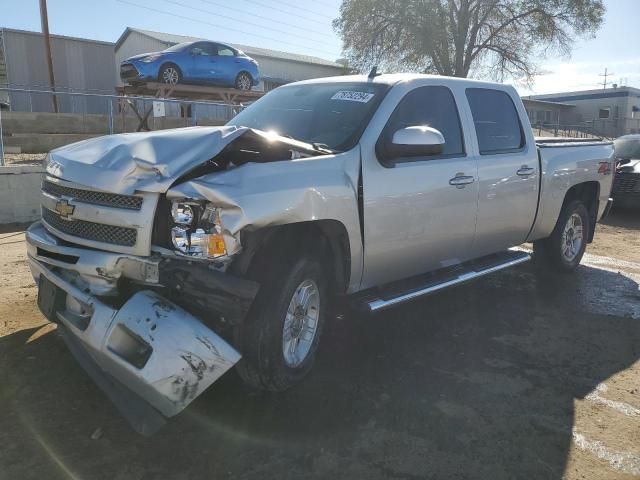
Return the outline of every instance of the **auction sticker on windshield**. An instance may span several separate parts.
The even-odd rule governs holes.
[[[332,100],[353,101],[357,102],[366,103],[372,98],[374,97],[374,94],[372,93],[353,91],[337,91],[331,98]]]

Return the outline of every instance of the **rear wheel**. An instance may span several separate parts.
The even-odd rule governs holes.
[[[572,272],[579,264],[585,252],[590,224],[589,214],[583,203],[579,200],[575,200],[568,203],[563,209],[552,233],[548,238],[534,242],[534,256],[537,262],[546,264],[561,272]]]
[[[244,324],[241,334],[241,339],[243,358],[237,367],[238,372],[245,383],[252,388],[264,390],[281,391],[289,388],[302,380],[312,368],[322,329],[327,305],[327,287],[325,273],[319,261],[314,256],[304,255],[296,260],[277,267],[275,272],[265,275],[261,282],[262,286],[254,305]]]
[[[235,88],[239,90],[247,91],[251,89],[253,81],[250,75],[246,72],[240,72],[236,78],[235,83]]]
[[[159,81],[166,84],[175,85],[181,82],[182,78],[182,75],[180,70],[177,66],[169,64],[162,67],[159,73]]]

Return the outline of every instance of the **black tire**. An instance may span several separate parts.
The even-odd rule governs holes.
[[[237,76],[235,82],[235,88],[239,90],[246,91],[250,91],[253,84],[253,80],[250,74],[246,72],[240,72]]]
[[[237,371],[246,385],[255,390],[283,391],[302,381],[310,371],[313,365],[329,302],[326,275],[319,260],[310,254],[303,254],[294,260],[280,263],[269,273],[262,275],[261,288],[250,312],[244,322],[239,337],[243,357],[237,366]],[[315,333],[309,351],[299,365],[293,367],[287,364],[283,350],[284,325],[290,303],[294,294],[302,283],[309,280],[314,281],[319,293],[319,307]]]
[[[180,69],[177,65],[171,64],[167,64],[162,66],[159,72],[158,79],[159,82],[162,83],[174,85],[182,83],[182,73]],[[175,78],[175,81],[170,81],[168,77]]]
[[[570,273],[574,271],[580,263],[585,251],[590,228],[590,217],[588,211],[583,203],[579,200],[573,200],[566,204],[561,212],[555,227],[552,233],[548,238],[533,242],[534,258],[536,264],[552,268],[557,271],[564,273]],[[564,252],[567,244],[563,235],[569,221],[575,215],[580,217],[582,232],[582,239],[579,247],[574,250],[574,255],[570,255],[570,259]]]

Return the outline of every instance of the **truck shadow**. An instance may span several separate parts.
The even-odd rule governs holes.
[[[602,223],[616,227],[621,227],[633,229],[640,229],[640,207],[634,209],[614,207],[611,213]]]
[[[583,398],[601,383],[638,361],[640,338],[639,303],[638,284],[623,275],[584,266],[573,277],[537,273],[533,266],[521,266],[370,318],[351,313],[327,323],[315,371],[303,385],[285,394],[250,394],[243,389],[235,375],[228,374],[151,439],[136,435],[72,359],[55,330],[29,342],[36,330],[24,330],[0,339],[0,444],[0,469],[10,478],[202,478],[206,477],[317,478],[561,478],[564,472],[574,425],[574,400]]]

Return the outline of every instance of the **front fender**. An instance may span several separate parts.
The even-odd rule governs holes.
[[[171,200],[207,200],[221,210],[221,222],[228,253],[232,255],[240,253],[239,231],[255,231],[266,227],[322,220],[335,220],[344,225],[349,241],[351,268],[348,292],[355,291],[359,287],[362,271],[362,241],[360,231],[357,196],[360,156],[358,147],[350,151],[333,155],[266,163],[250,163],[221,172],[210,174],[176,185],[167,191],[167,198]]]

